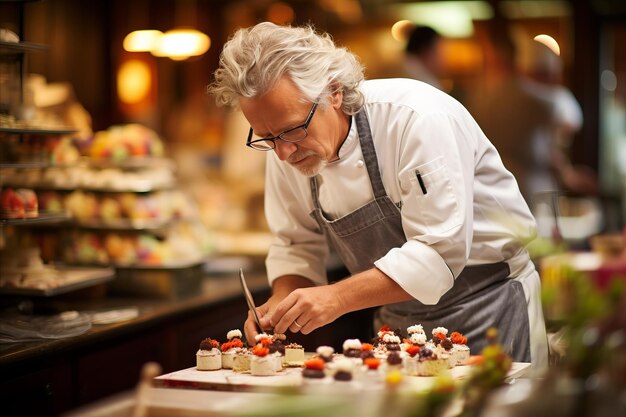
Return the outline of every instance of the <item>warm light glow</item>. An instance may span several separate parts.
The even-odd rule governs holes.
[[[123,46],[126,51],[133,52],[138,52],[151,51],[156,48],[158,40],[162,34],[162,32],[158,30],[138,30],[130,33],[123,39]]]
[[[270,5],[267,11],[267,20],[276,24],[281,25],[285,25],[291,23],[294,19],[295,14],[293,8],[288,4],[281,2],[277,2]]]
[[[157,48],[150,52],[154,55],[160,57],[168,57],[174,60],[183,60],[193,56],[203,55],[210,48],[210,38],[205,34],[196,30],[190,29],[174,29],[166,32],[160,37]]]
[[[391,29],[391,34],[394,39],[395,40],[403,43],[407,41],[410,31],[415,25],[414,23],[409,20],[401,20],[395,23],[394,23]]]
[[[321,8],[335,14],[341,20],[346,23],[355,23],[361,20],[363,16],[363,11],[358,0],[318,0],[318,3]]]
[[[534,37],[534,40],[540,43],[541,43],[547,47],[558,56],[560,56],[560,47],[557,41],[552,37],[548,35],[544,34],[541,34]]]
[[[133,59],[125,62],[121,65],[118,71],[117,82],[117,93],[121,101],[128,104],[132,104],[140,102],[149,94],[152,83],[152,79],[150,69],[145,62]]]
[[[444,1],[412,3],[390,5],[389,8],[395,16],[400,16],[405,19],[409,19],[417,24],[429,26],[439,32],[442,36],[454,38],[470,37],[473,33],[473,20],[487,20],[493,17],[493,10],[487,2],[483,1],[467,0],[469,1]]]

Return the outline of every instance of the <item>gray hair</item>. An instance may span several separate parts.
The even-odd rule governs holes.
[[[346,49],[335,45],[329,34],[318,34],[312,26],[295,27],[279,26],[269,22],[264,22],[249,28],[239,29],[225,45],[221,54],[219,68],[214,72],[215,80],[206,90],[216,96],[216,103],[220,106],[237,107],[239,97],[251,98],[263,95],[271,89],[284,75],[289,76],[303,95],[303,99],[314,101],[319,98],[322,105],[326,104],[329,95],[336,91],[343,91],[342,110],[347,114],[356,114],[365,102],[358,86],[364,78],[364,69],[357,57]]]

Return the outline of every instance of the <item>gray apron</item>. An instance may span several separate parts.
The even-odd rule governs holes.
[[[466,267],[455,280],[454,286],[444,295],[436,305],[426,305],[416,300],[382,306],[377,312],[374,325],[376,329],[385,324],[404,333],[407,327],[416,324],[421,324],[429,336],[433,328],[443,326],[451,331],[457,331],[467,336],[469,346],[473,354],[478,354],[487,343],[485,333],[489,327],[497,327],[500,342],[515,361],[530,362],[530,337],[527,305],[521,282],[508,278],[510,271],[506,262]],[[328,220],[320,204],[317,177],[311,177],[310,183],[314,207],[311,214],[352,275],[374,267],[374,262],[385,255],[393,248],[402,246],[406,241],[402,226],[400,210],[386,194],[382,181],[367,116],[363,110],[354,116],[361,146],[375,200],[336,220]]]

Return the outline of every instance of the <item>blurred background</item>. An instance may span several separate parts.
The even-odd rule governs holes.
[[[466,0],[449,1],[353,0],[39,0],[0,0],[0,317],[0,364],[7,372],[0,384],[4,411],[37,416],[67,410],[134,386],[142,363],[157,360],[166,372],[193,366],[198,342],[208,336],[222,340],[228,331],[242,325],[247,309],[234,273],[243,266],[258,302],[269,295],[262,262],[270,241],[263,211],[264,155],[244,147],[249,126],[241,114],[217,107],[207,91],[223,45],[236,29],[264,21],[293,25],[312,24],[361,57],[368,78],[411,77],[430,83],[456,98],[471,112],[512,171],[538,221],[540,236],[529,248],[540,270],[544,289],[563,295],[545,306],[550,335],[557,343],[571,308],[590,297],[586,287],[577,295],[560,290],[571,268],[586,274],[585,283],[603,291],[614,277],[626,278],[626,0]],[[336,344],[369,326],[367,319],[355,317],[332,335],[323,329],[302,342],[310,350],[321,344]],[[328,269],[331,279],[346,276],[340,264],[330,262]],[[593,303],[610,306],[604,292]],[[559,361],[559,349],[553,349],[552,360]]]
[[[17,34],[21,40],[48,45],[46,52],[27,54],[27,73],[39,75],[31,83],[32,89],[63,83],[90,118],[87,123],[94,133],[122,123],[139,123],[155,131],[163,139],[167,156],[177,160],[179,180],[193,187],[200,202],[204,219],[210,225],[229,225],[235,228],[263,227],[262,215],[236,208],[228,220],[215,204],[247,204],[255,211],[259,202],[254,196],[225,196],[221,201],[197,182],[207,178],[229,181],[245,188],[242,193],[258,194],[262,187],[262,162],[242,146],[247,127],[241,116],[216,107],[205,91],[216,68],[222,45],[236,29],[267,20],[282,24],[311,24],[332,34],[338,43],[347,46],[363,60],[368,78],[413,76],[406,48],[412,26],[429,26],[439,35],[436,76],[439,88],[451,94],[474,112],[475,99],[498,85],[506,70],[502,61],[502,40],[510,39],[514,70],[529,73],[534,65],[552,73],[548,82],[568,88],[577,103],[575,127],[562,143],[563,156],[589,175],[587,183],[562,184],[567,192],[599,197],[603,228],[620,230],[624,215],[626,129],[624,120],[626,49],[626,6],[622,0],[552,0],[416,1],[373,0],[299,1],[243,0],[239,1],[181,0],[90,1],[48,0],[30,2],[3,2],[0,26]],[[162,35],[180,28],[193,29],[203,36],[200,52],[178,56],[131,45],[130,33],[150,30]],[[540,42],[559,54],[553,62],[542,62],[534,48]]]

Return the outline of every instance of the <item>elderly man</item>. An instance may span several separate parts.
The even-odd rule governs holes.
[[[350,312],[379,305],[375,326],[386,324],[398,329],[419,323],[429,330],[440,325],[467,334],[472,351],[478,352],[485,344],[486,328],[497,327],[503,344],[515,360],[544,364],[548,358],[545,328],[539,297],[540,280],[523,244],[535,235],[535,223],[512,175],[504,167],[495,149],[463,106],[446,94],[422,82],[404,79],[364,80],[362,65],[352,53],[335,45],[327,34],[320,34],[310,27],[281,27],[267,22],[237,31],[224,47],[213,84],[208,88],[220,105],[239,106],[251,126],[245,144],[256,151],[267,151],[265,212],[274,240],[265,262],[273,294],[258,310],[264,329],[308,333]],[[329,241],[352,275],[331,285],[326,280],[325,262]],[[249,318],[244,327],[249,340],[259,331]]]

